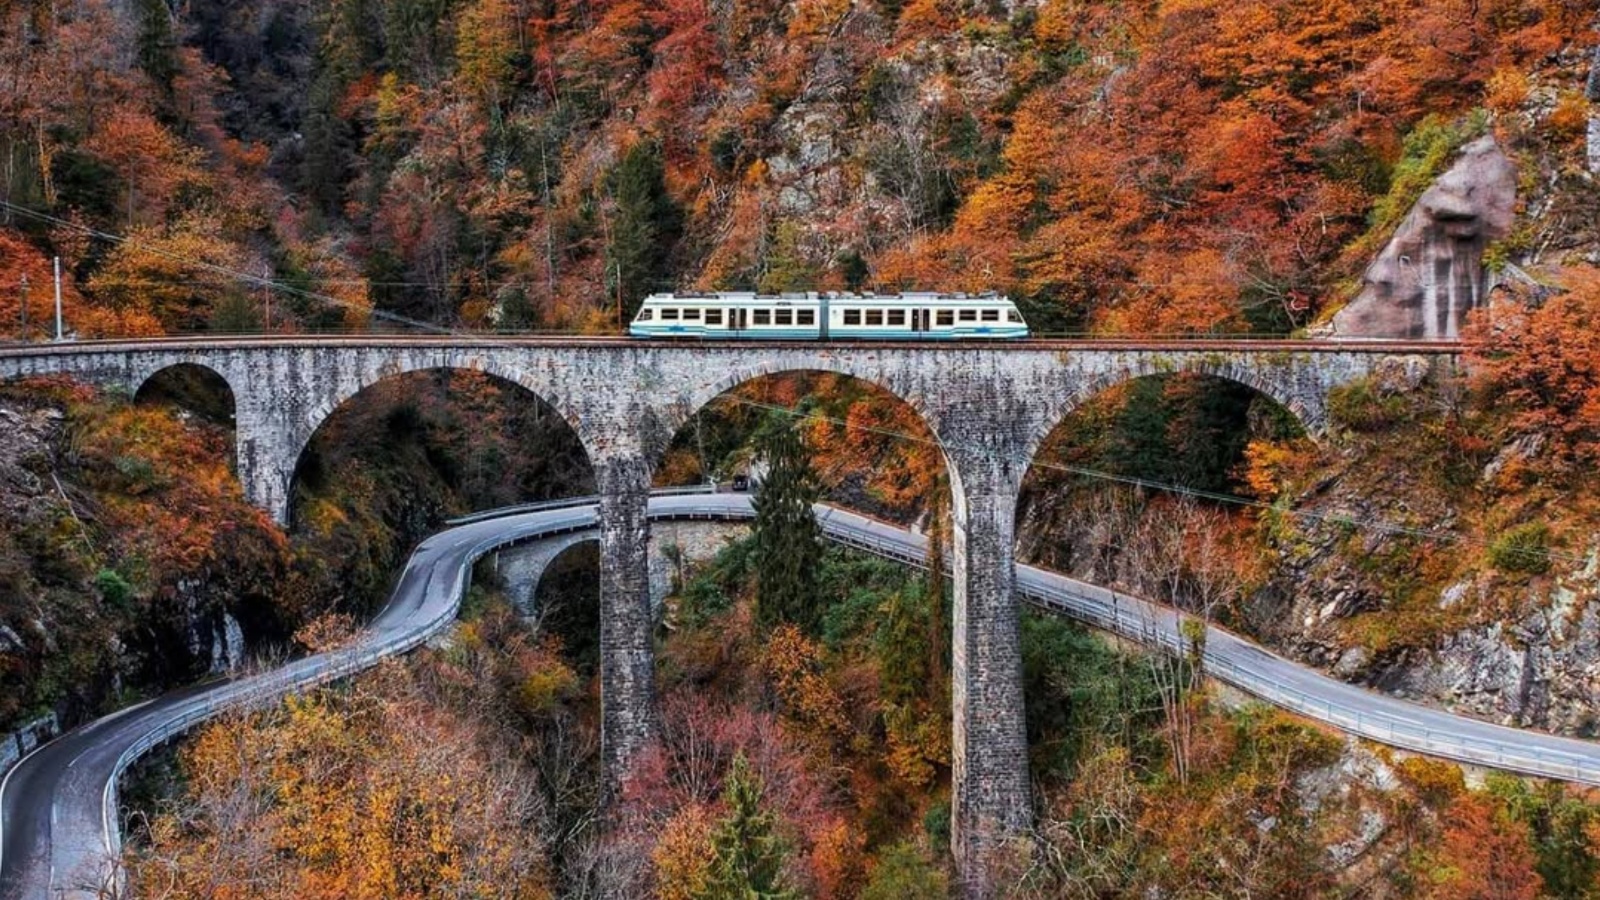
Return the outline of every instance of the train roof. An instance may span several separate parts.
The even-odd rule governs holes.
[[[883,294],[868,292],[819,292],[814,291],[765,294],[754,292],[694,292],[650,294],[644,302],[745,301],[801,301],[822,299],[861,302],[884,301],[907,302],[955,302],[1010,303],[1009,298],[996,292],[967,293],[963,292],[910,292]]]

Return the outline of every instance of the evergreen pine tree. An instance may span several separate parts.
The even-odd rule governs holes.
[[[822,553],[819,528],[812,507],[819,495],[819,486],[804,445],[790,422],[782,421],[768,428],[758,439],[758,452],[769,468],[754,499],[755,518],[753,529],[758,596],[758,618],[766,629],[785,621],[810,631],[815,621],[817,573]]]
[[[140,67],[160,89],[162,93],[170,98],[174,79],[178,73],[177,43],[172,26],[172,12],[165,0],[140,0],[137,7],[139,26],[137,48],[137,59]]]
[[[782,870],[787,854],[784,844],[774,830],[774,816],[762,806],[763,786],[741,750],[735,757],[724,787],[724,798],[730,811],[719,823],[712,837],[715,855],[706,889],[698,895],[697,900],[790,900],[799,896],[786,885]]]
[[[857,250],[852,248],[838,258],[838,265],[847,290],[854,292],[860,291],[870,276],[870,269],[865,259]]]
[[[658,145],[645,139],[633,145],[623,157],[612,177],[612,188],[616,209],[611,225],[607,280],[614,297],[620,296],[624,309],[621,320],[629,321],[637,311],[638,303],[645,295],[661,286],[667,275],[668,250],[676,241],[681,224],[681,213],[666,191],[663,163]]]

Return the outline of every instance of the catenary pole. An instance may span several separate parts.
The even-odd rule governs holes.
[[[62,300],[61,265],[60,256],[55,256],[53,262],[55,322],[55,340],[59,342],[64,339]]]

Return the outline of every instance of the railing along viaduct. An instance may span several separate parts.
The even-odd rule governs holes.
[[[1246,384],[1292,411],[1313,436],[1327,429],[1329,390],[1394,366],[1455,366],[1461,349],[1455,344],[1284,342],[1031,342],[1016,344],[710,344],[561,339],[373,338],[196,339],[53,345],[0,349],[0,378],[65,374],[93,384],[135,392],[152,376],[178,364],[204,367],[224,379],[234,395],[238,475],[249,499],[286,523],[296,462],[321,423],[362,389],[401,373],[439,369],[474,369],[522,386],[560,412],[588,452],[600,498],[602,739],[605,776],[612,786],[625,779],[634,756],[655,734],[651,605],[648,586],[646,507],[654,470],[678,428],[715,397],[754,378],[786,372],[817,371],[853,376],[886,390],[917,411],[943,450],[952,492],[954,599],[953,626],[953,851],[967,882],[981,892],[996,849],[1028,826],[1031,809],[1013,560],[1016,507],[1021,482],[1042,439],[1087,398],[1130,378],[1182,372],[1206,374]]]

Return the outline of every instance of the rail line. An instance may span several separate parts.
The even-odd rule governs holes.
[[[811,346],[834,350],[999,350],[1061,352],[1084,351],[1355,353],[1455,355],[1474,346],[1464,340],[1302,339],[1230,337],[1174,338],[1039,337],[1019,340],[955,341],[904,340],[756,341],[720,339],[642,339],[610,335],[473,334],[421,335],[311,335],[267,337],[256,335],[212,335],[24,343],[0,343],[0,356],[68,355],[78,353],[166,350],[190,347],[200,350],[218,350],[297,347],[318,348],[402,347],[424,346],[522,348],[527,349],[635,346],[646,349],[742,349],[761,350]]]

